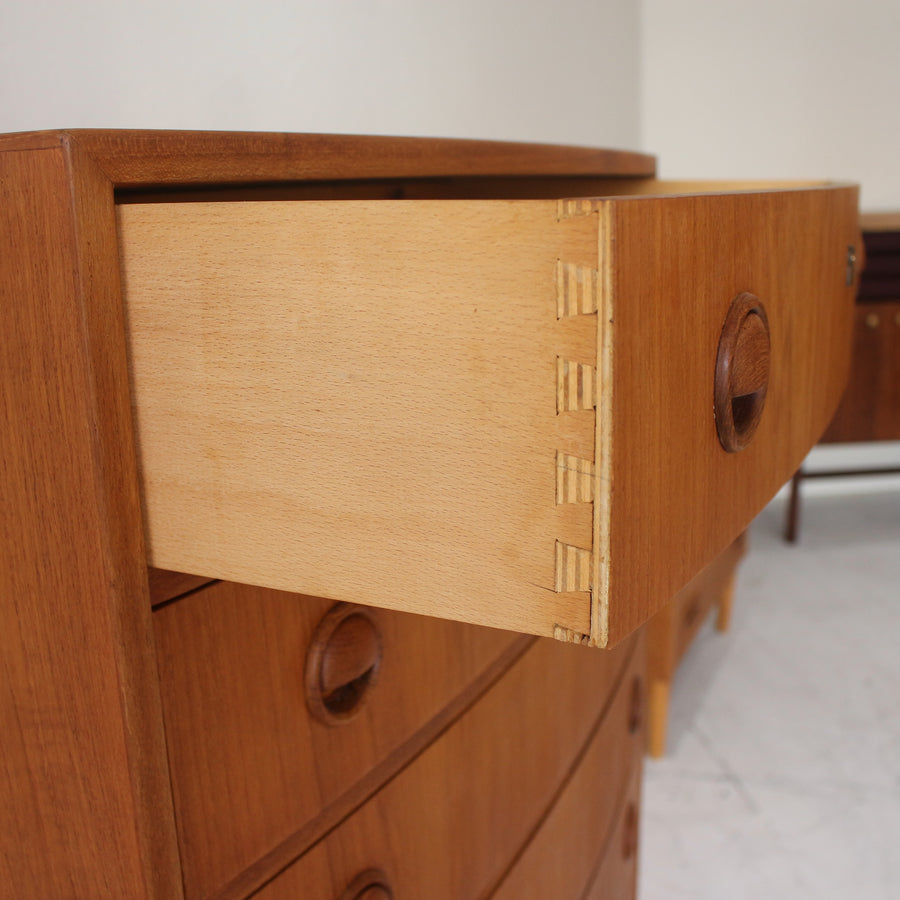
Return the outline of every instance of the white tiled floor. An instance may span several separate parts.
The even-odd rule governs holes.
[[[792,547],[780,541],[784,503],[775,501],[751,529],[751,549],[740,570],[731,632],[722,637],[705,627],[676,675],[670,714],[669,752],[665,760],[647,761],[644,793],[640,900],[839,900],[895,900],[900,897],[900,487],[846,496],[806,496],[800,544]]]

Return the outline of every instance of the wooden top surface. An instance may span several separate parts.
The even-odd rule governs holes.
[[[860,227],[863,232],[883,232],[900,231],[900,211],[888,211],[890,212],[862,213],[860,216]]]
[[[177,131],[75,129],[0,135],[0,151],[50,148],[72,141],[92,157],[116,188],[176,185],[393,178],[533,176],[653,176],[656,158],[638,153],[582,147],[452,139],[303,134]]]

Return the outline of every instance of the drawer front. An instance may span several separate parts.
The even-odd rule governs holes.
[[[735,575],[738,564],[745,552],[746,538],[742,535],[697,576],[688,586],[677,595],[673,602],[674,628],[675,632],[674,665],[678,664],[706,619],[711,609],[719,604]],[[652,645],[653,636],[651,628],[650,640]]]
[[[855,187],[573,200],[343,201],[139,204],[119,207],[120,242],[150,561],[159,567],[603,645],[617,641],[637,627],[729,544],[796,468],[832,416],[847,374],[853,287],[847,249],[858,242]],[[750,393],[730,397],[728,367],[718,411],[714,402],[720,339],[737,296],[758,296],[769,325],[766,347],[754,340],[747,375],[763,379]],[[767,389],[757,431],[741,452],[726,452],[718,436],[723,421]]]
[[[208,897],[268,853],[270,865],[284,865],[368,795],[470,703],[524,651],[530,640],[503,632],[378,610],[366,610],[367,620],[342,617],[335,627],[332,601],[220,582],[158,609],[153,613],[168,747],[187,898]],[[311,647],[318,647],[324,657],[307,672]],[[353,607],[341,604],[336,610],[353,613]],[[326,698],[337,698],[331,715]],[[374,632],[376,660],[371,659]]]
[[[620,827],[617,820],[626,814],[629,803],[633,802],[634,785],[640,781],[644,730],[645,658],[641,646],[634,655],[608,712],[580,761],[548,810],[539,829],[522,849],[516,864],[491,896],[495,900],[522,900],[529,897],[579,900],[583,896],[597,868],[614,843],[613,835]],[[610,893],[609,897],[618,900],[627,896]]]
[[[657,678],[668,682],[705,620],[711,608],[718,605],[735,576],[737,567],[746,550],[746,536],[742,534],[653,617],[647,625],[648,661],[648,676],[652,683]]]
[[[824,442],[847,442],[885,440],[900,440],[900,301],[883,300],[876,302],[866,302],[857,304],[854,328],[854,344],[850,380],[838,410],[823,437]]]
[[[358,895],[345,890],[364,872],[381,872],[378,878],[396,898],[428,898],[432,900],[466,900],[490,895],[528,842],[552,818],[561,791],[569,804],[566,786],[580,781],[586,760],[605,749],[598,786],[602,807],[607,793],[618,795],[626,773],[640,767],[641,739],[628,730],[632,685],[644,658],[630,643],[608,657],[542,640],[478,704],[412,764],[332,834],[254,896],[262,900],[303,897],[313,900],[336,900]],[[603,833],[593,836],[592,859],[602,843]],[[580,846],[584,835],[560,835]],[[587,706],[573,699],[581,691]],[[616,667],[612,672],[608,664],[614,655]],[[582,796],[580,800],[592,804],[595,798]]]
[[[640,778],[635,776],[630,783],[626,799],[599,864],[593,873],[586,891],[579,895],[579,900],[633,900],[637,895],[638,853],[638,838],[640,827]],[[538,895],[534,895],[534,900],[538,900]]]

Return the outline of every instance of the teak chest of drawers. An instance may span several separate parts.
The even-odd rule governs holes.
[[[633,895],[643,715],[643,635],[632,633],[732,541],[796,467],[832,416],[848,369],[857,189],[839,185],[693,185],[656,182],[652,158],[621,152],[455,141],[309,136],[73,131],[0,138],[3,434],[0,593],[4,754],[0,878],[15,897],[155,898],[616,897]]]

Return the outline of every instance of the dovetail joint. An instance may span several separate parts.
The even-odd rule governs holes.
[[[563,359],[559,357],[557,361],[557,412],[592,409],[596,407],[598,390],[596,372],[595,367],[585,364]]]
[[[556,484],[556,498],[558,504],[585,502],[592,502],[594,498],[594,463],[590,460],[557,451]]]
[[[596,313],[599,305],[599,271],[593,268],[557,261],[557,318]]]
[[[580,591],[590,591],[591,585],[592,551],[557,541],[556,546],[556,557],[555,590],[559,592]]]
[[[578,216],[588,215],[594,212],[598,209],[598,203],[596,199],[582,198],[572,198],[558,200],[558,219],[561,220]]]
[[[567,643],[586,645],[590,644],[590,636],[586,634],[555,624],[554,629],[553,637],[557,640]]]

